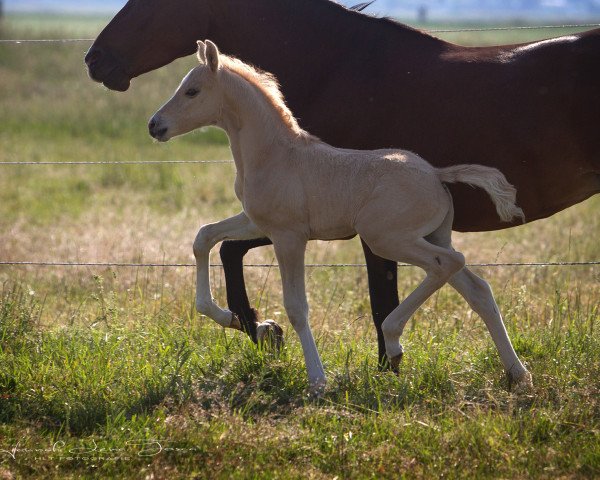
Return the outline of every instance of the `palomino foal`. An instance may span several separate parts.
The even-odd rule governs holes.
[[[289,319],[301,342],[311,388],[317,390],[325,385],[326,377],[309,325],[304,276],[304,255],[307,242],[312,239],[327,240],[360,235],[376,255],[421,267],[426,273],[425,279],[383,322],[387,358],[393,367],[397,367],[403,352],[400,337],[408,320],[421,304],[448,281],[483,319],[496,346],[511,383],[519,388],[529,388],[532,378],[513,349],[489,285],[466,268],[463,255],[451,248],[452,198],[442,182],[464,182],[485,189],[494,202],[499,215],[505,222],[524,215],[515,204],[516,191],[498,170],[477,165],[460,165],[438,170],[413,153],[400,150],[357,151],[334,148],[303,131],[285,104],[274,78],[230,57],[220,54],[214,43],[198,41],[198,57],[200,64],[188,73],[173,96],[149,121],[149,133],[160,142],[207,125],[217,125],[228,133],[236,167],[235,192],[243,207],[241,214],[200,228],[193,247],[197,265],[196,309],[225,327],[240,328],[239,320],[229,310],[221,309],[212,298],[209,281],[209,252],[214,245],[225,239],[252,239],[267,236],[273,243],[282,278],[284,305]]]

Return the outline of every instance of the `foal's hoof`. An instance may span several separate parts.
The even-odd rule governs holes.
[[[509,388],[511,392],[517,395],[528,395],[533,393],[534,389],[533,385],[532,376],[529,371],[525,371],[517,377],[513,378],[509,373]]]
[[[389,367],[391,371],[397,374],[399,373],[399,367],[404,353],[400,353],[395,356],[390,358],[388,356],[388,361]]]
[[[274,321],[269,319],[257,324],[257,343],[265,347],[271,348],[279,351],[282,347],[284,342],[283,331],[281,327]]]
[[[320,399],[324,396],[326,388],[326,380],[322,379],[313,383],[311,383],[308,389],[308,397],[315,399]]]

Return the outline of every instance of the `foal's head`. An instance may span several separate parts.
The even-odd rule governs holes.
[[[215,44],[208,40],[206,42],[198,41],[198,48],[197,57],[201,64],[194,68],[186,75],[170,100],[166,103],[153,115],[148,124],[150,135],[161,142],[166,141],[175,136],[184,134],[201,127],[214,124],[218,121],[221,114],[222,104],[222,96],[218,82],[218,75],[220,66],[219,51]]]

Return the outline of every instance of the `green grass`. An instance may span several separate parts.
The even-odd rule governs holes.
[[[0,478],[442,478],[594,478],[600,476],[600,273],[597,266],[565,268],[477,268],[492,285],[517,351],[533,372],[535,389],[531,396],[510,395],[500,361],[482,323],[453,290],[445,286],[409,322],[402,341],[407,349],[399,375],[378,372],[365,268],[318,268],[306,272],[312,324],[330,381],[322,399],[309,398],[301,349],[285,317],[277,269],[246,268],[249,297],[264,318],[275,318],[285,327],[286,345],[280,353],[256,348],[245,336],[222,329],[193,311],[193,268],[45,268],[0,266]],[[233,193],[234,170],[230,164],[208,165],[44,166],[0,166],[0,260],[45,260],[191,262],[191,244],[199,225],[240,211]],[[230,158],[224,135],[211,129],[161,145],[152,142],[146,133],[146,120],[171,93],[194,60],[187,58],[135,80],[130,91],[119,95],[89,82],[82,61],[87,44],[0,46],[1,161],[70,161],[208,159]],[[470,262],[599,260],[598,196],[546,220],[500,232],[456,235],[455,242]],[[27,16],[9,19],[2,27],[2,37],[95,36],[104,19],[89,19],[45,21]],[[363,263],[359,242],[312,242],[306,255],[309,263]],[[399,295],[406,296],[422,277],[416,268],[400,269]],[[219,304],[226,304],[222,269],[212,271],[213,293]],[[468,43],[490,43],[511,41],[504,34],[472,33]],[[266,248],[250,253],[247,263],[272,263],[273,250]]]
[[[17,288],[3,291],[0,334],[1,344],[0,373],[2,449],[19,446],[14,459],[4,453],[3,467],[24,476],[63,478],[84,473],[101,478],[147,470],[163,478],[212,478],[249,477],[296,478],[337,476],[351,478],[395,478],[399,475],[433,477],[498,477],[595,476],[600,470],[600,443],[598,390],[600,342],[597,335],[600,324],[597,307],[562,316],[560,328],[523,328],[509,322],[517,350],[530,364],[536,380],[535,396],[517,398],[508,393],[497,357],[485,335],[467,344],[460,329],[448,331],[448,325],[414,329],[405,337],[409,353],[400,375],[376,372],[371,343],[356,338],[354,330],[346,327],[335,336],[322,336],[319,343],[330,378],[330,387],[319,401],[307,397],[300,347],[293,341],[279,354],[255,348],[248,340],[193,317],[184,298],[177,313],[170,308],[154,316],[135,314],[144,298],[118,299],[112,293],[97,289],[91,324],[58,329],[39,329],[40,305],[27,291]],[[562,310],[565,302],[557,296],[554,311]],[[49,449],[58,442],[58,452],[35,452],[41,448]],[[123,314],[117,306],[126,304],[128,312]],[[150,457],[139,457],[139,451],[147,451]]]

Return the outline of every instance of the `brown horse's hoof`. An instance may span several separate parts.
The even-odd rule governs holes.
[[[403,356],[403,352],[391,358],[388,357],[389,369],[390,367],[391,371],[397,374],[399,373],[399,367]]]
[[[241,322],[239,318],[236,314],[232,312],[232,318],[229,327],[230,328],[238,330],[242,330],[242,326]]]
[[[259,323],[258,322],[256,331],[257,335],[257,343],[262,346],[279,351],[283,346],[284,342],[283,329],[274,321],[269,319]]]
[[[534,389],[533,385],[532,376],[529,371],[525,371],[519,376],[515,378],[509,373],[509,388],[512,393],[518,395],[529,395],[533,393]]]

